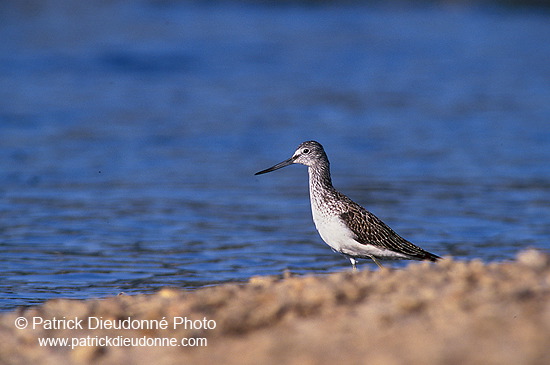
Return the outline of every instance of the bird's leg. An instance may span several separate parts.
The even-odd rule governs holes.
[[[351,261],[352,267],[353,270],[357,270],[356,266],[357,262],[357,260],[351,257],[348,259]]]
[[[380,269],[384,268],[383,267],[381,263],[373,256],[369,256]]]

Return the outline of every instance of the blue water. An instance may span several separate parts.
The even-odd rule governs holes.
[[[550,14],[539,10],[444,6],[414,7],[267,5],[141,1],[79,2],[49,1],[0,4],[0,310],[6,310],[55,298],[94,298],[126,293],[150,293],[164,286],[191,288],[289,271],[300,274],[349,270],[349,262],[329,249],[316,234],[309,210],[306,167],[294,166],[263,176],[253,174],[289,157],[302,140],[316,139],[324,145],[330,159],[335,186],[379,216],[403,236],[432,252],[461,259],[510,260],[526,246],[550,251]],[[390,263],[396,268],[408,263]],[[376,267],[363,260],[362,266]]]

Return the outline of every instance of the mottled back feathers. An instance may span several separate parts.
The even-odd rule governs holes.
[[[400,236],[376,216],[360,206],[354,204],[348,211],[340,214],[340,217],[355,235],[355,240],[362,244],[368,244],[393,251],[402,253],[415,259],[435,261],[441,257],[432,254],[413,244]]]

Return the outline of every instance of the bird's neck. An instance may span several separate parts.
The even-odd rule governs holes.
[[[308,167],[309,179],[309,185],[310,193],[312,200],[316,200],[328,193],[334,192],[334,188],[332,184],[330,172],[330,167],[328,161],[325,163],[316,165]]]

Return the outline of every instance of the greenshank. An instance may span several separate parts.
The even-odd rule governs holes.
[[[308,166],[310,200],[313,220],[317,230],[324,241],[336,252],[340,253],[349,258],[353,269],[356,270],[357,259],[371,259],[381,268],[380,260],[396,260],[403,259],[436,261],[441,257],[424,250],[403,238],[373,214],[334,188],[331,179],[329,161],[322,145],[315,141],[306,141],[299,145],[292,157],[269,168],[258,172],[254,175],[267,173],[296,163]]]

